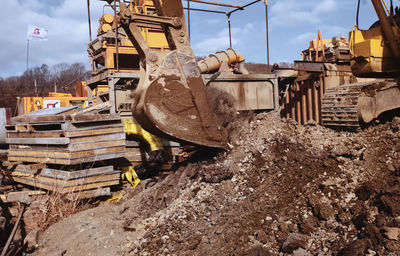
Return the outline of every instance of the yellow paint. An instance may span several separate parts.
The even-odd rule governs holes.
[[[145,37],[146,42],[151,49],[157,51],[168,51],[169,49],[168,43],[164,33],[162,30],[152,29],[146,28],[142,28],[142,34],[144,39]],[[103,47],[105,63],[104,62],[105,67],[109,70],[116,70],[116,65],[114,59],[115,54],[116,56],[116,49],[115,44],[104,42],[102,47]],[[139,13],[147,14],[155,12],[154,4],[152,0],[143,0],[139,2],[139,7],[133,3],[136,2],[132,0],[129,6],[130,10]],[[138,55],[138,51],[134,48],[132,43],[126,35],[123,45],[118,46],[118,53],[121,54],[134,55]],[[106,24],[109,25],[109,24],[105,22],[112,19],[108,17],[104,17],[108,14],[106,14],[100,19],[99,30],[105,32],[111,28],[103,26]],[[118,70],[121,72],[139,72],[139,66],[135,69],[128,69],[123,67]]]
[[[349,35],[349,43],[351,58],[351,64],[352,68],[362,66],[362,69],[358,68],[355,75],[362,76],[373,76],[376,74],[388,72],[392,72],[398,69],[398,65],[395,60],[388,44],[386,44],[383,38],[381,28],[377,27],[371,28],[367,30],[360,30],[355,26]],[[397,34],[397,29],[393,27],[395,34]]]
[[[104,14],[102,18],[104,22],[109,23],[109,24],[113,23],[114,19],[114,16],[112,14],[108,13],[107,13],[105,14]]]
[[[113,203],[118,203],[122,198],[124,194],[122,191],[121,193],[106,200],[106,202]]]
[[[18,115],[26,114],[35,111],[45,108],[46,108],[45,103],[47,101],[53,101],[58,100],[60,104],[60,106],[57,105],[56,107],[65,107],[72,106],[72,102],[77,103],[75,102],[79,102],[83,104],[83,107],[85,107],[85,101],[87,101],[87,97],[75,97],[68,93],[51,93],[50,92],[49,97],[22,97],[18,105]]]
[[[148,143],[149,146],[151,151],[159,150],[163,150],[163,145],[161,139],[143,129],[140,125],[133,122],[133,120],[127,119],[122,119],[122,120],[124,124],[124,130],[127,135],[133,135],[138,137]]]
[[[131,188],[133,189],[138,186],[141,181],[136,173],[134,169],[134,166],[130,166],[126,167],[123,167],[122,170],[121,178],[124,180],[127,180],[132,186]]]

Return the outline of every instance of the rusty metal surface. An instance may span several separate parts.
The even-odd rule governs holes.
[[[295,70],[300,71],[311,71],[320,72],[324,71],[324,63],[320,62],[311,62],[295,61],[294,64]]]
[[[377,118],[384,112],[400,108],[400,89],[397,83],[389,81],[381,81],[377,80],[375,81],[352,84],[329,88],[325,94],[322,101],[322,111],[323,125],[331,127],[353,128],[357,128],[372,121]]]
[[[209,83],[209,86],[228,93],[232,96],[236,104],[235,106],[237,111],[258,110],[274,110],[279,104],[275,97],[278,93],[277,90],[277,80],[275,76],[267,74],[259,74],[241,75],[233,74],[231,75],[226,75],[223,77],[219,77]],[[205,76],[206,81],[210,80],[210,76]]]
[[[285,91],[281,100],[281,113],[282,117],[291,118],[296,120],[298,124],[304,124],[311,122],[321,123],[321,115],[320,111],[321,107],[321,99],[325,89],[325,80],[322,74],[318,73],[314,74],[308,73],[300,73],[297,78],[285,85],[288,87]]]
[[[332,63],[314,62],[303,62],[299,61],[295,63],[295,70],[297,74],[281,78],[281,81],[289,81],[284,85],[279,85],[287,88],[282,96],[281,103],[282,109],[281,113],[282,117],[295,119],[300,124],[305,124],[309,122],[314,122],[323,125],[322,108],[322,100],[326,93],[333,93],[326,95],[328,101],[329,98],[335,97],[333,94],[338,86],[343,86],[355,83],[360,79],[353,76],[351,72],[349,72],[349,66],[341,63],[337,64]],[[326,118],[334,118],[329,116],[328,110],[325,111]],[[345,115],[346,114],[339,114],[339,109],[337,109],[337,115]],[[339,95],[336,97],[337,101],[340,97]],[[336,88],[331,91],[330,88]],[[342,112],[346,113],[344,109]]]
[[[164,71],[149,85],[144,96],[144,106],[141,116],[146,115],[142,120],[148,119],[149,123],[144,124],[144,128],[149,128],[154,134],[174,140],[185,141],[201,145],[224,148],[227,141],[227,133],[225,129],[219,126],[214,119],[212,110],[208,104],[202,79],[196,64],[195,59],[183,54],[176,52],[171,52],[165,57],[164,62],[160,70]]]
[[[322,100],[322,105],[321,109],[322,117],[322,125],[329,127],[356,128],[360,126],[358,115],[358,108],[357,106],[358,100],[362,87],[365,86],[365,83],[359,83],[353,84],[340,86],[327,89],[327,91],[324,96]]]
[[[368,86],[364,86],[361,91],[360,96],[358,103],[359,115],[360,120],[365,123],[369,123],[370,122],[384,112],[400,108],[400,87],[396,82],[392,81],[378,81]]]

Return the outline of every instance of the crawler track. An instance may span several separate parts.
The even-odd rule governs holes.
[[[355,84],[344,85],[336,87],[329,88],[324,95],[322,101],[321,110],[323,125],[328,127],[337,128],[343,128],[356,129],[360,127],[358,112],[358,99],[361,91],[363,87],[373,84],[371,83],[357,83]]]

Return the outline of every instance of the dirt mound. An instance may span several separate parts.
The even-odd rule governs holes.
[[[77,255],[83,251],[88,255],[273,255],[280,253],[298,255],[318,254],[323,255],[398,255],[400,251],[399,237],[400,233],[400,119],[356,133],[336,132],[317,125],[299,126],[290,120],[281,120],[276,113],[257,115],[249,119],[240,119],[230,126],[237,127],[230,137],[232,150],[205,161],[189,164],[172,172],[165,172],[153,179],[146,180],[135,190],[126,189],[124,199],[118,204],[105,204],[70,217],[52,226],[44,233],[40,248],[34,255]]]

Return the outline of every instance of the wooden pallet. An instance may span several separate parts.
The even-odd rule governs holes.
[[[63,114],[65,115],[33,116],[23,116],[12,118],[13,125],[6,126],[7,132],[7,137],[6,141],[9,145],[8,158],[9,161],[14,161],[69,165],[73,165],[116,158],[120,158],[125,156],[125,137],[124,128],[120,118],[117,114],[92,115],[75,115]]]
[[[13,169],[6,171],[6,174],[15,181],[20,183],[38,188],[61,193],[67,193],[101,188],[120,184],[120,170],[114,170],[113,166],[107,166],[87,169],[66,171],[45,167],[37,170],[29,165],[23,164],[19,164]]]

